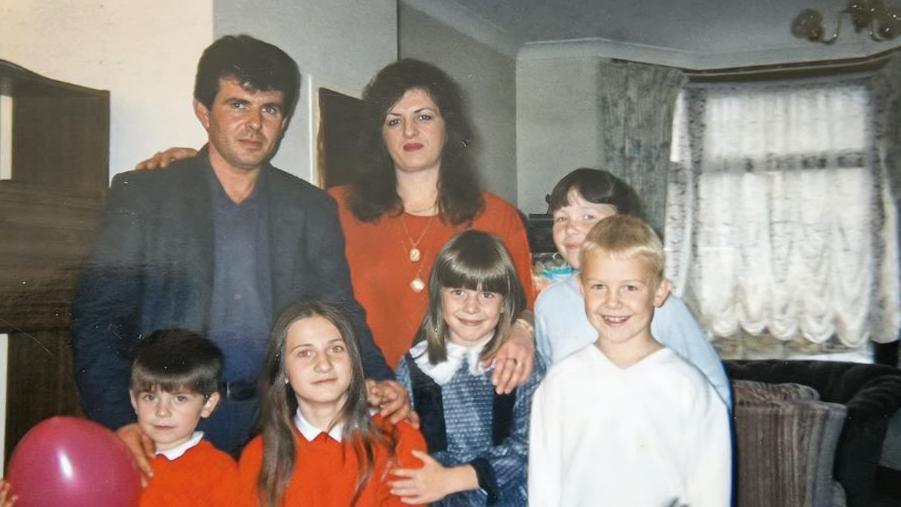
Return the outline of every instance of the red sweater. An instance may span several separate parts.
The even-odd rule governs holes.
[[[237,489],[238,477],[237,466],[230,456],[216,448],[207,441],[203,440],[180,457],[172,461],[159,454],[151,463],[155,475],[141,494],[139,507],[227,507],[237,505]]]
[[[312,441],[307,441],[299,432],[295,431],[296,456],[293,475],[286,489],[282,505],[302,505],[306,507],[349,507],[356,487],[358,464],[353,446],[346,442],[338,442],[322,432]],[[393,459],[389,457],[389,451],[382,447],[375,447],[375,468],[356,505],[358,507],[388,506],[393,507],[407,506],[398,497],[391,495],[388,483],[390,476],[387,472],[393,468],[417,468],[423,465],[420,460],[412,456],[412,449],[427,452],[425,442],[420,432],[403,421],[395,426],[397,442]],[[259,505],[256,485],[262,462],[262,437],[256,437],[244,449],[239,464],[240,486],[244,498],[250,497],[250,506]],[[392,425],[375,416],[374,421],[391,431]]]
[[[454,227],[442,222],[439,217],[424,217],[407,214],[396,216],[384,215],[372,223],[362,222],[356,219],[348,208],[346,200],[347,187],[334,187],[328,191],[338,202],[339,215],[346,240],[346,254],[350,269],[354,295],[366,311],[366,318],[375,342],[381,349],[390,367],[395,368],[400,358],[409,350],[428,305],[428,288],[416,294],[410,287],[410,282],[418,275],[426,284],[437,253],[453,235],[468,228],[462,226]],[[516,208],[494,194],[482,192],[486,207],[474,220],[470,228],[495,234],[500,238],[510,253],[531,307],[534,296],[531,274],[531,257],[524,223]],[[422,237],[418,247],[422,254],[421,262],[410,262],[409,254],[411,243]]]

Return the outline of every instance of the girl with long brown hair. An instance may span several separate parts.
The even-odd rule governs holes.
[[[285,310],[275,324],[269,342],[264,369],[268,376],[262,399],[262,435],[251,441],[243,452],[239,466],[243,491],[247,491],[251,505],[384,506],[404,506],[399,497],[391,495],[387,482],[389,469],[399,466],[418,468],[422,463],[411,455],[412,450],[425,450],[425,443],[418,431],[404,422],[394,425],[378,416],[370,416],[366,398],[366,388],[360,354],[349,323],[337,310],[316,300],[301,300]]]

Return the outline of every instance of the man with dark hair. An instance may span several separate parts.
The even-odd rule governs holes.
[[[299,91],[299,71],[293,59],[277,47],[245,35],[236,36],[224,36],[216,41],[204,51],[198,64],[194,90],[194,98],[209,110],[212,106],[219,89],[219,79],[225,77],[259,90],[275,90],[283,92],[283,103],[286,118],[293,114]]]
[[[200,427],[217,447],[235,454],[250,437],[257,410],[257,385],[269,329],[280,309],[302,296],[316,297],[337,306],[351,319],[360,342],[367,378],[382,380],[392,375],[366,326],[362,309],[353,298],[344,250],[344,241],[333,201],[321,190],[270,165],[298,97],[299,75],[296,63],[279,48],[245,35],[222,37],[204,51],[197,69],[194,112],[208,134],[208,144],[195,156],[161,170],[123,173],[114,177],[101,230],[94,251],[83,272],[73,306],[73,341],[77,381],[86,415],[118,431],[125,441],[136,442],[139,434],[128,398],[129,364],[136,341],[156,329],[179,327],[206,334],[220,347],[224,355],[222,405]],[[396,383],[381,384],[390,392]],[[392,406],[404,403],[403,394]]]

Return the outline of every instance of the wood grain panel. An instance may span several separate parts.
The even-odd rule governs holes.
[[[47,418],[58,415],[83,415],[75,386],[69,335],[67,331],[46,331],[14,332],[9,334],[9,357],[10,373],[8,381],[6,435],[7,446],[5,459],[8,460],[14,446],[34,424]]]
[[[12,97],[13,111],[12,140],[12,180],[0,182],[0,332],[9,333],[8,378],[7,382],[6,459],[20,438],[37,422],[55,415],[81,415],[80,405],[74,381],[70,341],[71,301],[80,268],[91,247],[108,182],[109,122],[109,92],[77,86],[45,78],[8,62],[0,61],[0,93]]]
[[[66,329],[70,321],[70,305],[79,270],[92,244],[102,204],[98,199],[67,195],[42,189],[40,185],[19,185],[3,182],[0,186],[0,277],[0,331]]]

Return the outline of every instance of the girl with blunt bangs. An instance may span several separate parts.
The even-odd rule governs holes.
[[[529,420],[532,395],[545,371],[540,361],[526,382],[508,394],[496,394],[491,382],[492,366],[483,367],[483,359],[497,351],[503,335],[525,304],[525,296],[508,252],[495,236],[481,231],[466,231],[456,236],[439,252],[430,276],[429,309],[421,323],[416,343],[401,360],[397,372],[398,379],[408,390],[421,421],[421,428],[428,444],[429,454],[415,453],[425,464],[420,468],[393,471],[400,478],[392,482],[393,492],[412,502],[429,503],[434,506],[468,505],[521,506],[527,504],[526,479]]]

